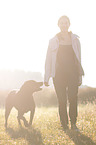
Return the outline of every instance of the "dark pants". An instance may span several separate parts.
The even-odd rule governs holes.
[[[71,123],[72,124],[76,124],[77,114],[77,96],[78,92],[77,77],[76,75],[70,78],[71,77],[61,77],[63,76],[59,74],[59,75],[58,77],[58,73],[53,80],[54,85],[58,100],[59,106],[59,111],[60,119],[62,126],[66,126],[68,123],[67,107],[67,97],[69,101],[69,115]]]

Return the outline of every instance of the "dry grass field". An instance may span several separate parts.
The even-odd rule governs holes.
[[[82,104],[78,106],[78,110],[79,112],[78,116],[77,125],[80,130],[80,132],[76,132],[70,129],[66,132],[65,133],[60,124],[60,123],[58,111],[58,107],[44,107],[36,108],[35,115],[33,121],[33,125],[29,128],[25,128],[24,125],[21,129],[18,125],[17,118],[17,112],[14,108],[12,111],[9,117],[8,124],[8,129],[6,130],[4,126],[4,120],[5,122],[4,115],[5,111],[4,108],[1,108],[0,111],[0,145],[96,145],[96,104],[93,104],[90,103],[86,104]],[[25,116],[27,119],[28,121],[29,117],[29,113],[26,113]],[[69,129],[70,127],[70,122],[69,124]]]

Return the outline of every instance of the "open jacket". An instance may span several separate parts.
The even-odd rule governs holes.
[[[50,77],[54,78],[55,77],[56,59],[57,53],[59,46],[59,41],[57,36],[53,37],[49,42],[49,44],[46,57],[45,65],[45,69],[44,82],[48,82]],[[84,75],[84,73],[83,69],[81,65],[81,49],[80,42],[77,35],[76,35],[72,33],[71,32],[72,47],[76,56],[76,57],[78,61],[78,69],[79,75],[78,86],[82,84],[82,75]]]

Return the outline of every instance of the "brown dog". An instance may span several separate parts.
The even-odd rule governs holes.
[[[35,110],[35,103],[33,99],[33,96],[32,96],[34,92],[40,91],[42,89],[40,88],[43,84],[43,82],[38,82],[31,80],[27,81],[23,84],[23,85],[18,92],[14,91],[11,91],[6,99],[5,110],[5,126],[7,129],[7,123],[10,112],[13,106],[14,107],[18,110],[18,115],[17,117],[19,125],[21,125],[20,119],[22,119],[24,121],[24,125],[27,127],[31,125],[32,123],[33,118]],[[31,111],[30,114],[30,120],[28,125],[28,123],[24,116],[23,117],[24,113],[28,113],[26,112]]]

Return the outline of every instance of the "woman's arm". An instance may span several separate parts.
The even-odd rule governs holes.
[[[50,42],[49,44],[46,57],[45,64],[45,69],[44,82],[46,83],[43,83],[47,85],[48,82],[50,77],[51,69],[51,64],[52,60],[51,51]]]

